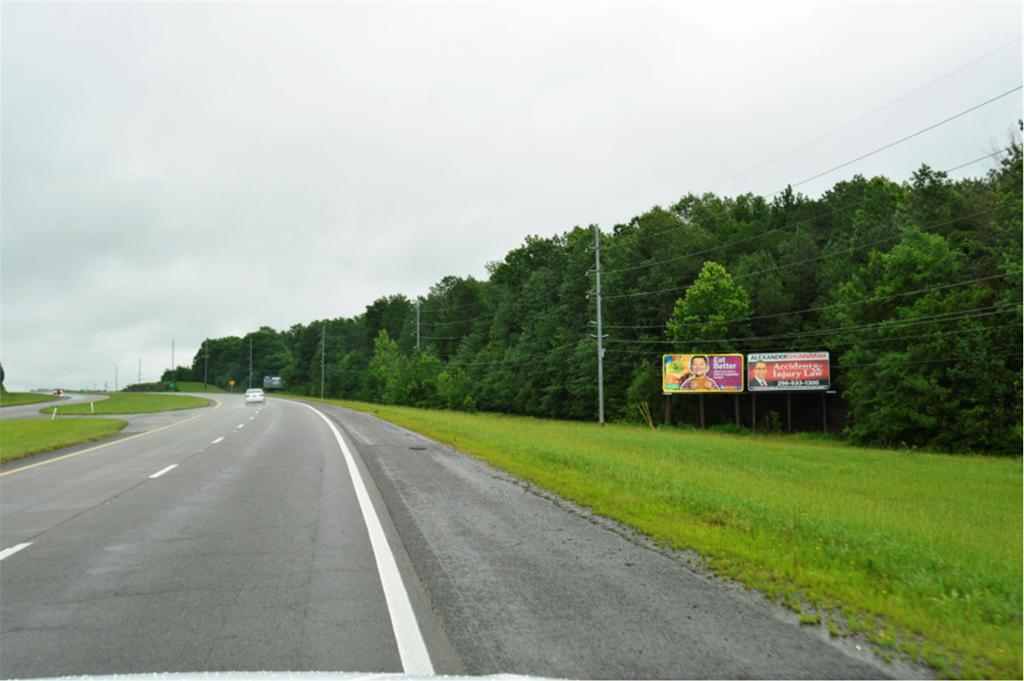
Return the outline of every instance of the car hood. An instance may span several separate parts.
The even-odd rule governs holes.
[[[482,676],[419,676],[400,673],[326,672],[233,672],[148,673],[103,675],[88,675],[42,678],[33,681],[232,681],[411,681],[439,681],[443,680],[458,681],[479,681],[483,680],[504,681],[539,681],[543,678],[510,674],[502,674]]]

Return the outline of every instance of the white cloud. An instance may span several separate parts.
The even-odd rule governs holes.
[[[927,83],[1019,35],[1021,9],[1016,4],[665,3],[642,4],[398,3],[283,5],[259,4],[4,4],[3,11],[2,357],[13,387],[100,385],[117,364],[134,379],[139,355],[149,379],[168,364],[170,337],[177,338],[179,362],[186,363],[204,337],[355,313],[379,295],[421,293],[445,274],[485,276],[484,263],[501,257],[530,233],[550,234],[593,221],[607,227],[778,155]],[[1019,43],[899,105],[770,166],[716,187],[720,193],[771,192],[957,112],[1022,82]],[[946,168],[984,153],[1020,115],[1019,94],[849,169],[904,178],[922,162]],[[847,174],[845,170],[800,188],[813,195]]]

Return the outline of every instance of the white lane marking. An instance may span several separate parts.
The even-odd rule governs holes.
[[[177,464],[173,464],[168,466],[154,474],[148,477],[151,479],[155,479],[158,478],[173,469],[177,467]]]
[[[205,414],[201,413],[190,417],[147,431],[85,449],[49,459],[33,464],[18,467],[8,471],[0,472],[0,478],[20,473],[95,451],[143,437],[175,427],[202,417]],[[221,406],[222,402],[214,398],[210,398],[216,403],[212,410],[217,410]]]
[[[26,542],[14,546],[0,551],[0,561],[10,556],[31,545],[32,542]]]
[[[322,412],[307,404],[301,405],[311,410],[327,423],[343,453],[372,546],[396,641],[405,675],[434,676],[433,666],[395,560],[380,521],[375,512],[364,482],[351,453],[336,426]]]
[[[239,424],[236,428],[236,429],[240,429],[244,427],[245,424],[243,423],[244,424]]]
[[[216,444],[224,440],[225,439],[222,435],[222,437],[220,437],[211,442],[211,444]]]
[[[249,418],[250,421],[254,420],[255,416],[253,416]]]

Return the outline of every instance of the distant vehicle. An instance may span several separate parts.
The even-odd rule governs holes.
[[[263,388],[268,391],[280,390],[284,390],[285,386],[282,376],[264,376],[263,381]]]
[[[61,397],[65,394],[64,393],[63,389],[59,388],[52,390],[52,394],[55,396]]]
[[[265,404],[265,395],[263,389],[254,388],[246,391],[244,398],[246,404]]]

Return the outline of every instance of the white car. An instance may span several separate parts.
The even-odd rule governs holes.
[[[244,398],[246,405],[253,404],[265,404],[265,395],[263,389],[250,389],[246,391]]]

